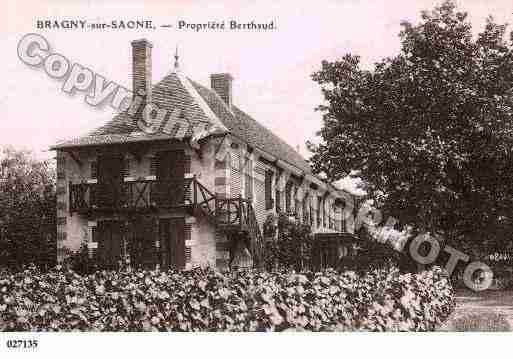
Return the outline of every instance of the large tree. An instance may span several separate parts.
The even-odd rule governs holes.
[[[324,173],[332,180],[336,180],[356,170],[367,185],[366,191],[376,202],[386,216],[391,215],[404,224],[413,225],[416,230],[440,233],[450,242],[458,242],[459,246],[492,250],[502,248],[511,243],[513,230],[513,131],[513,32],[506,39],[507,27],[488,19],[482,32],[474,34],[465,12],[458,11],[452,2],[448,1],[429,12],[423,12],[418,24],[403,22],[400,34],[401,50],[396,56],[380,60],[370,69],[362,68],[359,57],[349,54],[334,62],[323,61],[321,69],[311,76],[322,87],[325,103],[318,108],[322,113],[324,122],[317,145],[309,145],[314,154],[311,160],[315,170]]]
[[[18,151],[11,148],[0,149],[0,269],[3,267],[20,268],[25,265],[35,264],[46,269],[56,263],[56,211],[55,172],[49,162],[36,159],[31,153],[24,151]]]

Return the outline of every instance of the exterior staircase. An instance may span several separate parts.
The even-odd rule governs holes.
[[[195,177],[192,182],[192,196],[193,210],[200,211],[221,231],[239,240],[248,240],[249,248],[253,261],[254,266],[258,267],[263,265],[263,253],[264,241],[251,201],[240,196],[229,198],[221,198],[210,191],[198,181]]]

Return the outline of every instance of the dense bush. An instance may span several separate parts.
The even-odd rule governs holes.
[[[198,269],[182,272],[139,271],[131,272],[100,271],[87,276],[81,276],[71,271],[54,270],[43,274],[34,269],[16,273],[0,272],[0,331],[55,331],[59,330],[104,331],[279,331],[286,329],[325,330],[431,330],[448,316],[454,306],[452,289],[441,269],[436,268],[431,271],[403,275],[396,271],[376,270],[360,276],[352,272],[337,273],[333,271],[300,274],[246,271],[221,273],[208,269]]]

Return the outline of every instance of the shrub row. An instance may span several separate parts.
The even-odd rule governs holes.
[[[100,271],[87,276],[81,276],[71,271],[53,270],[42,275],[33,268],[20,273],[0,273],[0,330],[7,331],[230,331],[333,330],[432,330],[448,316],[454,307],[452,288],[442,269],[436,268],[417,274],[401,274],[396,270],[375,270],[359,276],[355,272],[279,273],[248,271],[220,273],[210,269],[198,269],[183,272],[169,271],[134,271],[130,272]]]

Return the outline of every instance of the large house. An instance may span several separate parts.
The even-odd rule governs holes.
[[[213,74],[208,88],[186,77],[178,67],[178,58],[172,71],[156,84],[152,84],[152,44],[144,39],[132,42],[132,73],[134,100],[138,95],[142,110],[120,112],[109,122],[85,136],[61,143],[51,148],[57,152],[58,202],[58,260],[86,245],[105,266],[115,267],[122,260],[129,260],[132,266],[188,268],[206,264],[225,270],[230,264],[245,265],[256,264],[262,260],[262,224],[270,213],[286,212],[311,225],[319,240],[351,232],[350,224],[343,219],[342,208],[348,195],[313,175],[309,165],[301,155],[276,135],[234,105],[231,74]],[[161,112],[143,110],[149,103]]]

